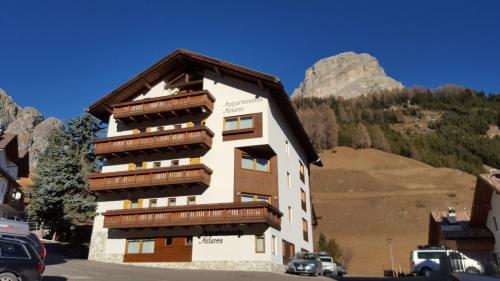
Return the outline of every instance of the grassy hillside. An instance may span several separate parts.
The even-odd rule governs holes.
[[[404,271],[409,271],[409,253],[419,245],[426,243],[427,237],[429,213],[430,209],[445,209],[450,205],[459,208],[470,208],[472,200],[475,177],[455,169],[441,168],[434,168],[419,161],[373,149],[354,149],[340,146],[335,153],[326,150],[320,155],[324,164],[324,168],[312,167],[311,176],[312,195],[317,215],[321,217],[318,228],[315,232],[316,238],[322,230],[328,237],[334,237],[343,250],[352,253],[352,259],[349,266],[350,272],[355,275],[381,276],[384,265],[387,269],[390,263],[387,239],[392,238],[396,264],[401,266]]]
[[[323,98],[297,98],[292,101],[305,128],[318,150],[330,149],[338,145],[356,148],[374,148],[415,159],[437,167],[446,167],[458,169],[474,174],[484,172],[484,165],[500,168],[500,136],[496,133],[500,124],[500,95],[486,95],[481,92],[455,86],[449,86],[434,90],[419,88],[409,88],[343,100],[335,97]]]

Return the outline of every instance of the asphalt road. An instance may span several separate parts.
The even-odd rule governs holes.
[[[114,264],[89,261],[84,259],[68,259],[61,255],[49,252],[47,258],[46,264],[47,264],[44,274],[44,281],[84,281],[88,280],[105,281],[129,281],[133,280],[137,281],[141,280],[148,281],[197,281],[201,280],[206,281],[248,281],[252,280],[271,281],[287,281],[316,280],[320,281],[333,280],[325,277],[319,277],[299,276],[282,274],[257,272],[219,271],[165,269]]]

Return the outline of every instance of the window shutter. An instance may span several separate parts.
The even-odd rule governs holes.
[[[140,132],[140,130],[138,129],[133,129],[132,132],[134,134],[139,134]]]
[[[190,121],[188,122],[187,123],[187,127],[194,127],[194,122]]]
[[[129,200],[124,200],[123,203],[123,208],[125,209],[129,209],[131,204],[131,201]]]
[[[151,127],[147,127],[146,130],[146,132],[151,132],[152,130],[152,128]]]
[[[128,166],[128,170],[131,171],[131,170],[135,170],[136,166],[136,164],[134,163],[129,163]]]
[[[193,157],[195,158],[190,158],[190,164],[199,164],[200,162],[200,157]]]
[[[143,204],[143,199],[138,199],[138,208],[142,208]]]
[[[147,164],[149,163],[145,162],[142,162],[142,169],[147,169]]]

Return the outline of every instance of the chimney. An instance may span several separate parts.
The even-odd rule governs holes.
[[[448,211],[448,215],[447,219],[449,224],[456,224],[457,220],[456,222],[456,212],[454,208],[450,207],[449,207]]]

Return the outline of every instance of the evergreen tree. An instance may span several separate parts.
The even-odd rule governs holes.
[[[77,225],[89,221],[95,214],[95,197],[88,192],[88,183],[86,178],[88,174],[96,170],[97,161],[93,155],[93,148],[92,141],[100,130],[99,121],[87,113],[68,122],[65,130],[55,130],[50,134],[48,146],[45,152],[40,158],[36,175],[34,177],[32,191],[29,195],[32,200],[27,210],[31,217],[40,221],[50,228],[52,234],[68,230]]]
[[[318,242],[317,243],[317,247],[320,252],[324,251],[328,251],[328,242],[324,233],[322,231],[319,236]]]

